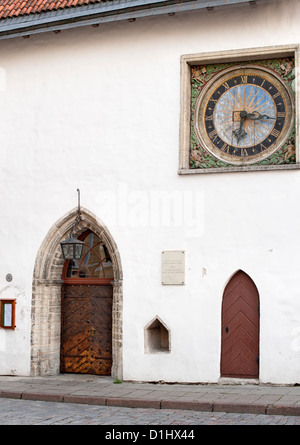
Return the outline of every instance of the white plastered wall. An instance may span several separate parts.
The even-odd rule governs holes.
[[[82,204],[103,220],[113,236],[121,256],[124,277],[123,298],[124,380],[217,382],[220,376],[221,306],[223,290],[230,276],[240,268],[252,277],[260,293],[260,378],[262,382],[285,383],[299,382],[300,367],[299,238],[299,207],[300,171],[284,171],[178,176],[180,101],[180,55],[294,44],[299,42],[300,3],[296,0],[259,1],[256,7],[249,6],[223,7],[190,13],[102,25],[98,28],[85,28],[0,41],[1,89],[0,93],[1,189],[1,225],[0,288],[1,298],[17,298],[16,329],[11,331],[0,330],[0,374],[27,375],[30,371],[30,319],[33,269],[37,253],[50,227],[76,204],[76,188],[80,187]],[[161,250],[179,250],[186,251],[186,283],[181,286],[161,286]],[[156,315],[170,329],[171,349],[170,353],[144,354],[144,328]],[[14,276],[10,284],[5,278],[8,272]]]

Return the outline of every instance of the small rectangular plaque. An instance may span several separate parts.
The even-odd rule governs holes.
[[[185,284],[185,251],[179,250],[174,251],[162,251],[162,285],[181,285]]]

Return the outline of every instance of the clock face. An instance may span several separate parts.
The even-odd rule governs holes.
[[[229,163],[239,165],[255,163],[265,158],[280,148],[289,136],[293,123],[293,107],[292,94],[279,76],[266,68],[250,66],[236,67],[225,70],[214,77],[203,90],[198,99],[196,106],[195,133],[201,144],[214,156]]]

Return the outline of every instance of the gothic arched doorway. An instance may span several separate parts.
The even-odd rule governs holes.
[[[60,244],[70,232],[78,209],[74,209],[54,224],[48,233],[39,249],[36,259],[33,277],[31,328],[31,375],[55,375],[60,373],[61,349],[61,304],[62,288],[67,284],[68,278],[74,278],[72,285],[76,285],[75,275],[68,277],[68,272],[64,269],[66,265],[62,256]],[[123,277],[120,256],[115,242],[107,228],[98,218],[86,209],[81,208],[81,220],[76,229],[75,237],[85,236],[89,233],[93,233],[104,245],[111,260],[111,266],[112,277],[107,278],[106,284],[102,281],[103,287],[110,288],[111,295],[109,298],[112,305],[111,314],[112,319],[111,324],[112,328],[111,339],[112,346],[111,351],[112,360],[111,375],[115,378],[123,379],[122,336],[122,283]],[[103,275],[99,277],[90,277],[91,284],[99,284],[99,278],[104,279]],[[91,283],[95,279],[96,283]]]
[[[259,375],[259,295],[256,286],[250,277],[240,269],[229,281],[224,291],[222,306],[222,324],[221,347],[221,376],[235,378],[253,378],[257,379]]]

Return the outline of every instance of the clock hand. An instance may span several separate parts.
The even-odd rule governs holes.
[[[263,115],[256,111],[252,112],[254,113],[247,113],[247,117],[251,119],[252,120],[270,119],[274,119],[272,120],[276,119],[265,114],[263,114]]]
[[[243,128],[243,125],[246,118],[248,118],[253,121],[253,120],[272,119],[272,120],[276,119],[265,114],[260,114],[257,110],[252,113],[247,113],[247,111],[240,111],[240,126],[239,128],[234,130],[233,133],[237,138],[237,142],[238,142],[244,137],[248,134],[247,133]]]
[[[241,111],[240,114],[240,126],[239,128],[234,130],[233,133],[237,138],[237,142],[239,143],[239,142],[243,137],[247,135],[247,132],[243,129],[243,125],[245,120],[247,116],[247,112],[245,111]]]

